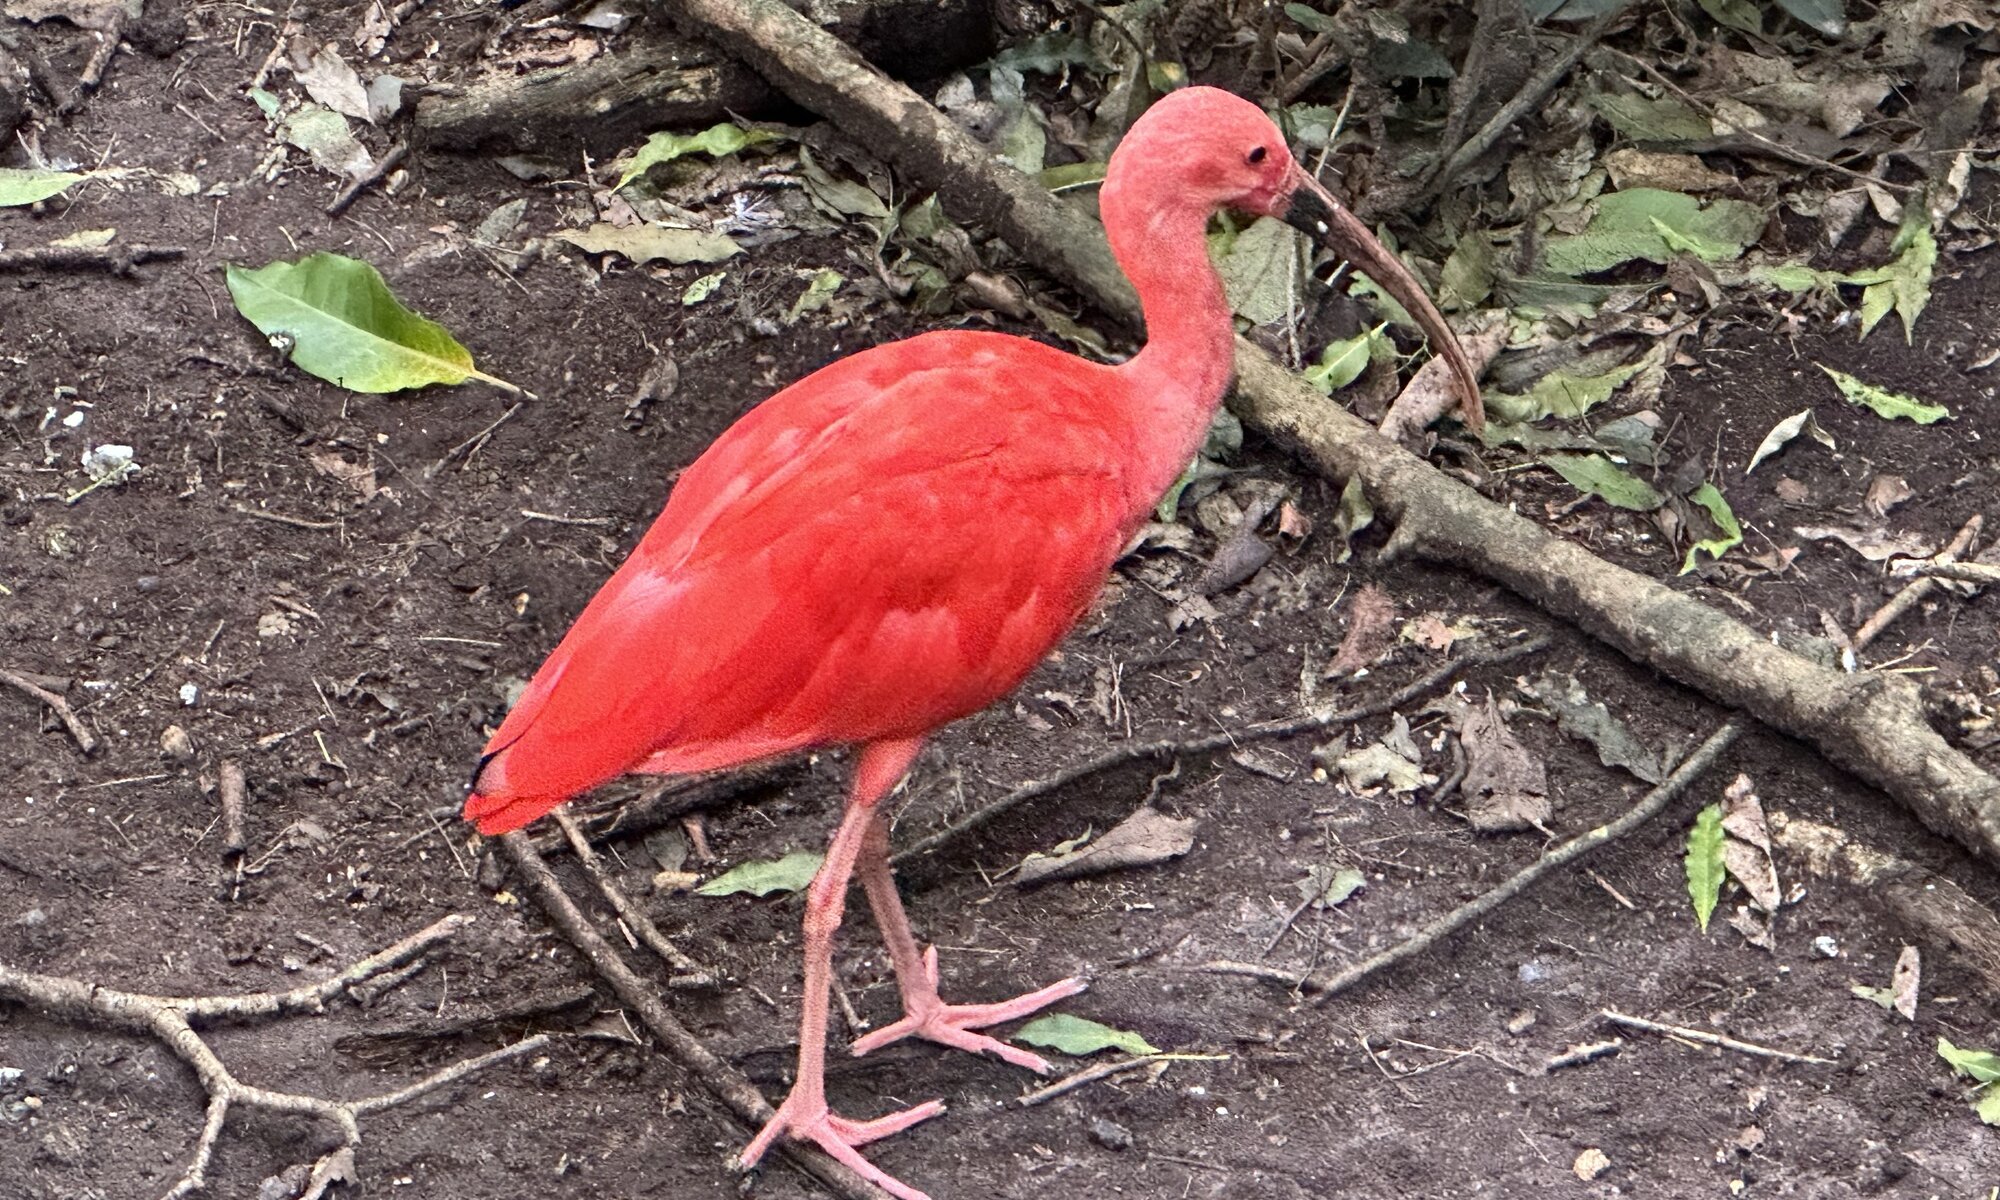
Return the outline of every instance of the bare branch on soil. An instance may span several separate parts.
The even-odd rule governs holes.
[[[365,191],[387,179],[401,164],[408,155],[409,149],[407,143],[396,143],[369,171],[348,181],[326,207],[325,211],[328,216],[339,216]]]
[[[10,670],[0,669],[0,681],[40,701],[54,712],[83,753],[88,756],[96,751],[98,742],[94,734],[80,720],[62,696],[41,686],[36,680],[43,677],[33,677]]]
[[[643,910],[635,906],[611,878],[574,817],[561,807],[553,814],[583,870],[618,915],[620,920],[633,931],[637,938],[678,973],[667,982],[672,988],[695,988],[714,987],[718,981],[715,974],[674,945]]]
[[[47,246],[0,250],[0,274],[33,271],[102,271],[121,276],[133,276],[136,266],[157,261],[176,260],[185,256],[186,250],[182,247],[133,243],[98,247],[72,246]]]
[[[1664,780],[1621,817],[1578,836],[1547,853],[1503,883],[1444,915],[1410,938],[1378,954],[1333,973],[1305,976],[1257,964],[1223,960],[1207,962],[1198,969],[1206,973],[1245,976],[1313,994],[1317,1005],[1383,971],[1426,952],[1441,941],[1499,907],[1554,870],[1573,863],[1597,849],[1628,834],[1654,818],[1712,765],[1740,734],[1743,723],[1733,719],[1720,726]]]
[[[1248,744],[1311,733],[1389,713],[1435,691],[1456,676],[1520,659],[1546,649],[1549,639],[1538,637],[1494,652],[1470,655],[1444,664],[1385,697],[1354,708],[1324,711],[1298,718],[1250,725],[1195,739],[1166,739],[1120,746],[1046,778],[1024,784],[945,829],[917,841],[891,857],[892,865],[902,865],[990,822],[1023,802],[1056,792],[1090,776],[1131,762],[1201,755]]]
[[[326,1003],[354,986],[400,968],[471,922],[470,918],[453,914],[321,982],[289,991],[196,997],[170,997],[128,992],[80,980],[28,972],[0,962],[0,1000],[33,1006],[54,1020],[111,1027],[156,1037],[194,1070],[209,1098],[204,1126],[185,1172],[166,1194],[166,1200],[180,1200],[205,1188],[206,1173],[232,1105],[320,1117],[340,1128],[342,1144],[314,1162],[307,1198],[317,1198],[334,1182],[352,1180],[355,1151],[361,1141],[358,1118],[408,1103],[439,1088],[549,1044],[547,1035],[536,1035],[490,1053],[453,1064],[405,1088],[355,1101],[339,1101],[257,1087],[239,1081],[192,1026],[215,1021],[260,1019],[323,1011]]]
[[[1983,517],[1976,513],[1935,556],[1918,566],[1918,572],[1928,577],[1916,579],[1903,588],[1871,616],[1856,632],[1850,643],[1857,653],[1870,644],[1893,622],[1932,594],[1938,586],[1933,575],[1951,578],[1943,572],[1968,550],[1982,527]]]
[[[546,915],[656,1037],[671,1058],[696,1077],[707,1090],[751,1130],[761,1128],[774,1112],[757,1088],[733,1066],[713,1052],[662,1005],[654,986],[637,974],[583,916],[525,833],[518,830],[500,836],[501,847],[523,876]],[[812,1145],[786,1139],[777,1145],[791,1161],[843,1200],[884,1200],[885,1194]]]
[[[1837,1065],[1837,1060],[1774,1049],[1700,1030],[1660,1023],[1607,1009],[1599,1014],[1605,1020],[1624,1027],[1667,1035],[1754,1056],[1795,1063],[1822,1065]]]

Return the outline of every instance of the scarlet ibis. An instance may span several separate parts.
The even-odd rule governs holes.
[[[1230,377],[1234,328],[1222,285],[1205,251],[1205,224],[1220,207],[1279,217],[1336,246],[1416,315],[1459,377],[1469,424],[1482,416],[1472,368],[1443,319],[1400,263],[1294,161],[1279,131],[1253,104],[1210,88],[1169,94],[1140,118],[1111,159],[1099,199],[1108,238],[1143,302],[1149,341],[1124,365],[1101,366],[1023,338],[971,331],[934,332],[851,355],[782,390],[740,419],[683,472],[662,514],[542,666],[485,749],[464,814],[485,834],[517,829],[585,790],[627,772],[678,774],[727,767],[813,747],[857,746],[850,800],[806,899],[800,1056],[792,1091],[739,1158],[750,1168],[779,1136],[808,1139],[902,1200],[925,1197],[864,1160],[857,1148],[944,1111],[939,1101],[859,1122],[828,1111],[823,1076],[831,950],[851,876],[858,873],[897,976],[905,1015],[852,1045],[855,1055],[913,1035],[1046,1073],[1042,1057],[976,1031],[1013,1020],[1086,988],[1073,978],[999,1004],[948,1005],[940,999],[935,948],[919,950],[890,874],[883,802],[933,732],[1010,692],[1079,620],[1132,535],[1201,444]]]

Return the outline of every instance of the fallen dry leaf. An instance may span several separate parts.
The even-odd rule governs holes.
[[[1551,814],[1545,764],[1514,736],[1501,717],[1497,701],[1489,696],[1484,705],[1474,705],[1454,696],[1446,706],[1466,750],[1467,766],[1461,789],[1467,799],[1467,816],[1473,828],[1481,832],[1499,832],[1544,827]]]
[[[1889,511],[1914,497],[1915,493],[1902,476],[1878,474],[1869,482],[1863,501],[1865,510],[1878,518],[1886,516]]]
[[[1812,540],[1838,540],[1870,561],[1883,561],[1893,557],[1928,557],[1935,547],[1921,535],[1911,532],[1893,533],[1884,528],[1856,529],[1828,526],[1805,526],[1794,528],[1797,535]]]
[[[1340,646],[1322,674],[1323,679],[1344,678],[1370,666],[1382,657],[1393,646],[1395,606],[1385,591],[1370,583],[1359,590],[1349,607],[1347,630]]]
[[[1920,952],[1915,945],[1903,947],[1893,971],[1891,987],[1892,1005],[1895,1011],[1909,1021],[1914,1021],[1917,1006],[1921,972]]]
[[[1193,846],[1196,818],[1172,818],[1146,805],[1095,841],[1071,853],[1052,855],[1030,855],[1021,865],[1014,879],[1018,887],[1162,863],[1187,853]]]
[[[348,462],[334,451],[315,452],[309,458],[315,471],[353,490],[364,502],[373,499],[377,493],[376,475],[372,465]]]

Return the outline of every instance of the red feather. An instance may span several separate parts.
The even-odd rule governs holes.
[[[1120,382],[1115,373],[1033,342],[983,333],[947,332],[896,342],[842,360],[773,396],[732,427],[683,474],[659,520],[583,612],[494,736],[467,812],[485,834],[521,827],[571,796],[631,770],[677,774],[723,767],[809,747],[921,736],[1012,690],[1087,608],[1143,511],[1150,480],[1131,480],[1120,467],[1140,435],[1128,406],[1109,402]]]

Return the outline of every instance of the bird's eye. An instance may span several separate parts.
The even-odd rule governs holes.
[[[1250,150],[1246,156],[1247,163],[1254,165],[1262,163],[1268,155],[1268,151],[1265,146],[1259,145]]]

